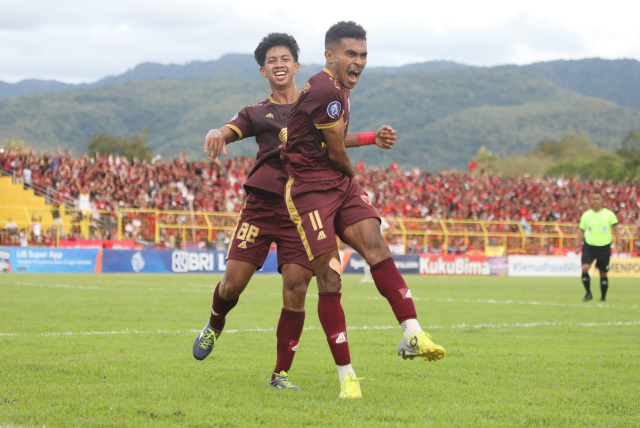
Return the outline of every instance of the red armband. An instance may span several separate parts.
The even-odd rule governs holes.
[[[359,133],[358,136],[358,140],[359,146],[370,145],[375,144],[376,132],[368,132],[364,133]]]

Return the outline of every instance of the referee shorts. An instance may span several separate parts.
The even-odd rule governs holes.
[[[609,266],[611,254],[611,245],[599,246],[594,246],[584,243],[582,248],[582,252],[581,261],[584,266],[586,264],[591,265],[595,259],[597,264],[595,265],[598,270],[607,272],[609,270]]]

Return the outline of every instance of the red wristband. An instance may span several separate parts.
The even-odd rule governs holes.
[[[370,145],[375,144],[376,132],[368,132],[364,133],[359,133],[358,136],[358,140],[359,146]]]

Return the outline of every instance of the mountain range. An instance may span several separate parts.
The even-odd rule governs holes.
[[[568,133],[586,134],[600,148],[615,149],[631,129],[640,130],[640,62],[631,59],[605,60],[597,59],[563,60],[519,66],[474,67],[447,61],[435,61],[396,67],[371,67],[366,69],[357,87],[352,91],[350,132],[375,131],[381,124],[389,124],[398,131],[399,143],[389,152],[372,147],[350,149],[351,160],[360,159],[370,165],[385,166],[395,159],[404,167],[416,167],[434,170],[445,168],[464,168],[482,146],[502,157],[527,152],[541,140],[560,140]],[[118,76],[109,76],[92,83],[75,85],[52,81],[28,80],[13,84],[0,82],[0,140],[21,140],[36,150],[71,146],[76,154],[87,151],[87,142],[96,131],[125,137],[148,129],[149,144],[157,154],[170,159],[185,151],[189,158],[204,160],[202,146],[208,129],[222,125],[244,106],[266,99],[269,94],[268,83],[260,77],[253,56],[243,54],[228,54],[215,61],[195,61],[184,65],[144,63]],[[257,145],[242,141],[229,146],[230,154],[255,155]],[[303,64],[296,80],[300,89],[309,77],[321,69],[321,65]]]

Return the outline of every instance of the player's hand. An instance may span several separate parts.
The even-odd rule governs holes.
[[[391,149],[395,143],[397,139],[395,130],[389,126],[383,125],[376,133],[375,144],[379,147],[385,149]]]
[[[220,157],[221,153],[227,156],[226,143],[224,137],[222,133],[219,129],[211,129],[206,137],[204,146],[204,150],[210,160],[214,160]]]

